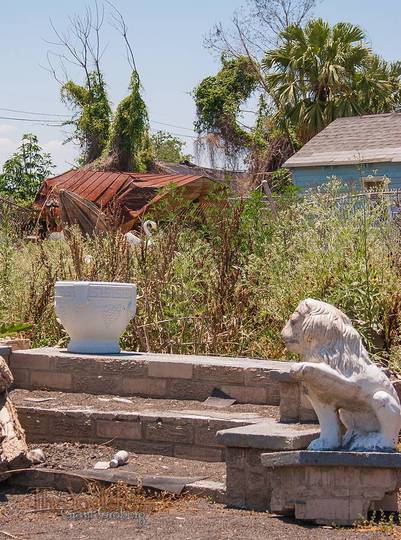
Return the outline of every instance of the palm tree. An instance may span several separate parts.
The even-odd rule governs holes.
[[[290,25],[281,34],[281,43],[278,48],[267,52],[262,64],[266,77],[266,82],[277,108],[277,117],[294,128],[298,139],[301,144],[306,142],[337,117],[392,111],[400,104],[400,90],[401,63],[389,64],[372,53],[366,42],[363,30],[358,26],[342,22],[336,24],[332,27],[321,19],[308,21],[304,28],[297,25]]]

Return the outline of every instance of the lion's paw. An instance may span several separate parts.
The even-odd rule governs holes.
[[[305,364],[303,363],[299,363],[293,365],[290,370],[290,374],[293,378],[298,379],[302,378],[304,373]]]
[[[336,450],[340,445],[338,441],[334,441],[323,438],[318,438],[311,442],[308,447],[308,450],[322,451],[329,450]]]

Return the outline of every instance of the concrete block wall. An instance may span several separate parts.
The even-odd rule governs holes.
[[[271,492],[270,477],[268,469],[261,464],[261,454],[266,452],[266,450],[250,448],[242,448],[226,447],[226,504],[238,508],[251,509],[259,511],[265,511],[270,505]]]
[[[110,394],[124,396],[134,395],[155,398],[205,400],[216,386],[240,403],[279,405],[279,383],[271,379],[271,371],[279,369],[289,369],[289,362],[217,357],[206,357],[171,355],[158,355],[147,353],[129,353],[111,356],[80,355],[67,354],[58,349],[45,348],[13,352],[10,359],[10,367],[15,379],[15,387],[25,389],[44,389],[60,391],[96,394]]]
[[[252,420],[241,420],[209,418],[205,415],[186,415],[158,412],[112,412],[80,410],[68,410],[18,406],[17,411],[22,426],[25,430],[29,442],[46,443],[59,442],[104,443],[109,441],[112,446],[141,453],[166,455],[181,458],[213,462],[225,461],[225,448],[216,441],[216,432],[223,429],[250,424]]]

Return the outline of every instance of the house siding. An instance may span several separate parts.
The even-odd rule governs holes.
[[[372,163],[368,164],[309,167],[298,167],[290,168],[295,186],[305,189],[318,186],[327,181],[333,176],[335,176],[345,182],[358,185],[361,177],[370,175],[377,176],[387,176],[390,181],[389,189],[401,189],[401,163]]]

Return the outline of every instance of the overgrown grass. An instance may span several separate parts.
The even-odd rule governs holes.
[[[396,369],[400,366],[401,270],[400,230],[397,221],[388,221],[384,204],[370,204],[366,198],[341,198],[341,185],[336,181],[303,199],[277,199],[274,208],[268,207],[256,193],[250,199],[228,203],[217,201],[196,212],[183,204],[179,210],[164,217],[154,245],[131,250],[120,233],[112,232],[102,237],[84,238],[76,231],[71,231],[67,242],[28,243],[15,238],[6,223],[2,225],[0,257],[0,323],[28,322],[33,324],[30,335],[35,345],[64,345],[67,337],[55,318],[53,307],[54,283],[57,279],[107,280],[137,283],[139,296],[137,315],[123,337],[123,346],[133,350],[193,354],[243,355],[278,358],[285,355],[279,332],[301,298],[312,297],[333,303],[348,314],[364,337],[370,352]]]

